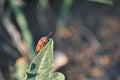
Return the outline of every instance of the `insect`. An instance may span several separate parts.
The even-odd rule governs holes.
[[[48,37],[53,33],[51,32],[48,36],[42,37],[38,42],[36,46],[36,50],[35,48],[36,52],[39,52],[44,46],[48,41]]]

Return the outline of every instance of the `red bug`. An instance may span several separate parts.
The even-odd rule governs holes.
[[[42,37],[38,42],[36,46],[36,52],[38,52],[44,47],[45,43],[49,42],[48,41],[48,37],[53,33],[51,32],[48,36]]]

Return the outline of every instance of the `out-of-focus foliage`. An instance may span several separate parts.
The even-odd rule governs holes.
[[[55,33],[55,53],[60,57],[59,53],[65,54],[67,58],[66,59],[62,58],[61,62],[57,62],[57,58],[54,64],[58,63],[65,62],[64,60],[68,59],[63,67],[58,67],[57,65],[57,70],[62,72],[66,75],[66,80],[120,80],[120,58],[119,60],[120,54],[120,35],[119,37],[120,31],[120,0],[0,0],[0,55],[0,80],[21,80],[22,77],[24,77],[25,68],[27,68],[27,66],[31,61],[34,56],[34,45],[41,37],[50,33],[51,32]],[[18,78],[17,75],[21,75]],[[52,74],[55,75],[57,74]]]
[[[54,72],[56,73],[51,73],[51,71],[53,67],[53,39],[49,39],[51,40],[40,50],[38,54],[34,59],[30,65],[30,66],[26,73],[26,77],[25,80],[64,80],[65,79],[63,74],[56,72],[58,73]]]
[[[69,12],[73,2],[73,0],[63,0],[61,7],[61,9],[57,23],[57,27],[59,31],[59,28],[64,28],[66,24],[66,21],[69,15]]]
[[[24,41],[28,48],[28,50],[30,54],[31,55],[29,55],[31,59],[34,57],[34,52],[35,54],[34,50],[33,45],[34,47],[33,43],[34,44],[31,34],[29,30],[27,22],[23,13],[20,8],[19,0],[10,0],[10,4],[13,10],[15,15],[16,21],[17,22],[19,27],[20,27]]]
[[[111,0],[87,0],[90,1],[100,3],[104,4],[113,5],[113,1]]]
[[[43,8],[46,9],[49,5],[49,1],[47,0],[39,0],[40,3]]]
[[[22,80],[25,76],[25,71],[26,71],[28,67],[28,63],[26,59],[23,57],[19,57],[21,58],[18,58],[16,62],[15,67],[13,70],[13,80]]]

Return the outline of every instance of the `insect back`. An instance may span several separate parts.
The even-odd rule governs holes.
[[[36,47],[35,51],[38,52],[44,47],[49,40],[49,36],[53,33],[52,32],[47,36],[45,36],[40,39],[37,44]]]

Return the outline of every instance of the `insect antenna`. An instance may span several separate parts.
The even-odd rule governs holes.
[[[51,31],[48,35],[46,40],[48,41],[50,36],[54,33],[52,32]]]

